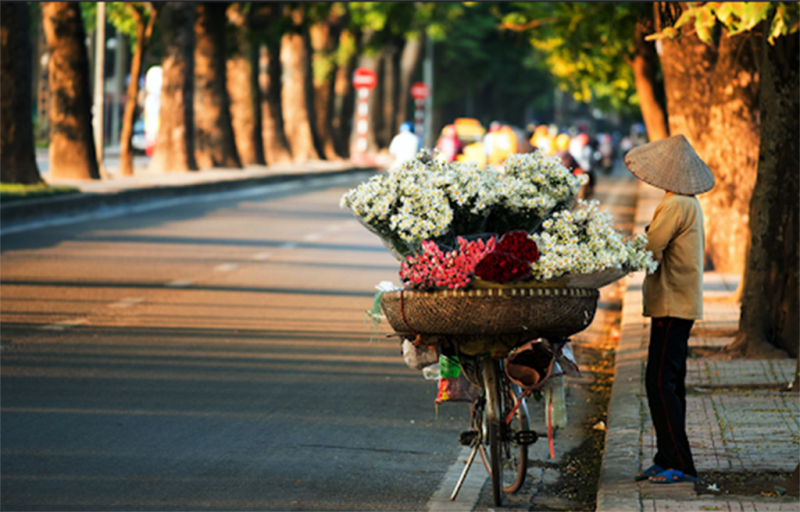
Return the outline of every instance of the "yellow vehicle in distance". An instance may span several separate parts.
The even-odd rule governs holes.
[[[467,118],[458,118],[452,123],[456,127],[457,137],[466,145],[476,142],[482,141],[486,133],[486,130],[477,119]]]
[[[464,144],[463,152],[457,157],[457,161],[462,162],[470,162],[474,163],[480,167],[485,169],[486,161],[486,157],[483,142],[483,138],[486,134],[486,130],[477,119],[467,118],[457,118],[453,124],[456,128],[457,136]]]

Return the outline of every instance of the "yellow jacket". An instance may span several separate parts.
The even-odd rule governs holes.
[[[695,196],[685,196],[668,192],[657,207],[647,233],[648,237],[647,249],[653,252],[654,259],[660,263],[655,273],[645,276],[643,288],[644,316],[657,317],[667,316],[685,319],[702,319],[703,311],[703,277],[704,243],[703,215],[699,202]]]

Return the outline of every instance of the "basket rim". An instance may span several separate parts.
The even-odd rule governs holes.
[[[441,290],[434,291],[402,290],[384,292],[380,297],[389,299],[425,298],[459,298],[463,297],[476,298],[517,297],[541,297],[545,296],[560,297],[590,297],[599,296],[599,290],[592,288],[568,288],[532,287],[530,288],[497,288]]]

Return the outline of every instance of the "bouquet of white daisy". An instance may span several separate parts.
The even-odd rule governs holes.
[[[377,175],[344,195],[341,200],[366,227],[378,235],[393,255],[405,264],[407,273],[432,274],[431,269],[414,269],[414,265],[447,265],[446,258],[418,257],[432,250],[430,243],[423,247],[422,242],[432,242],[446,251],[458,251],[466,240],[498,241],[498,247],[484,256],[497,264],[515,270],[488,272],[493,276],[502,276],[502,283],[515,280],[562,281],[565,286],[600,287],[634,270],[654,271],[656,266],[649,251],[645,250],[646,239],[643,234],[629,242],[613,226],[611,214],[597,210],[598,202],[577,201],[578,192],[587,178],[573,175],[557,157],[546,157],[538,152],[508,156],[502,172],[494,169],[483,170],[469,163],[446,163],[424,149],[417,157],[390,171]],[[516,237],[512,245],[499,243],[504,235],[513,232],[526,232],[538,249],[535,259],[511,253],[507,247],[521,247],[526,245]]]

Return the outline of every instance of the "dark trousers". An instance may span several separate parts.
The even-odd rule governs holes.
[[[688,354],[688,337],[694,321],[670,317],[663,317],[651,319],[651,332],[645,381],[649,407],[656,434],[657,444],[657,451],[653,462],[665,469],[677,469],[690,476],[697,476],[685,428],[686,406],[685,390],[686,362]]]

